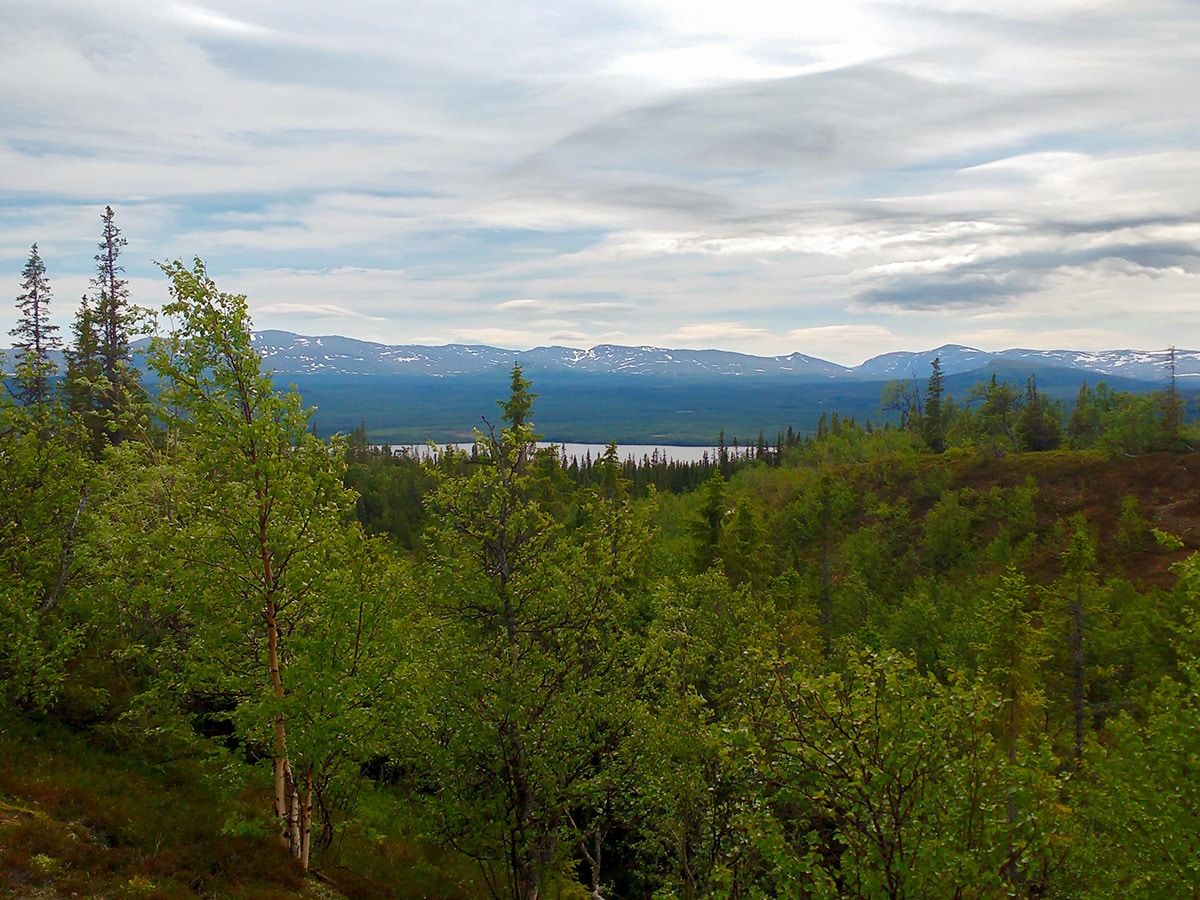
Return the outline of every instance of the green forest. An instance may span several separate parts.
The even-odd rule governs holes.
[[[48,281],[35,244],[23,277],[9,391],[0,402],[0,892],[43,897],[681,898],[1165,898],[1200,894],[1200,555],[1197,434],[1173,382],[1152,395],[1085,386],[1070,406],[995,378],[951,398],[936,361],[927,382],[889,384],[877,426],[834,415],[701,464],[622,460],[616,448],[580,464],[536,448],[537,389],[518,367],[470,453],[445,452],[425,461],[368,444],[365,428],[323,440],[298,395],[277,390],[254,348],[245,297],[220,292],[200,261],[162,264],[172,297],[156,317],[133,306],[117,260],[122,240],[108,209],[93,289],[75,317],[65,372],[55,370]],[[128,343],[135,332],[153,335],[145,374],[134,371]]]

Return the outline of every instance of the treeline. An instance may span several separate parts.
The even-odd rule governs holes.
[[[425,497],[437,484],[435,473],[464,476],[480,465],[491,465],[485,442],[477,442],[470,450],[448,445],[432,453],[416,454],[407,449],[370,444],[364,423],[346,435],[346,462],[345,485],[357,494],[356,509],[359,521],[370,533],[388,535],[406,550],[417,550],[426,518]],[[614,446],[615,463],[604,454],[568,457],[555,447],[540,448],[534,455],[548,477],[563,479],[580,488],[596,488],[610,477],[609,467],[614,464],[634,498],[644,499],[655,493],[684,493],[696,489],[716,473],[726,477],[757,462],[775,463],[785,447],[797,447],[799,442],[790,429],[785,442],[782,434],[774,451],[761,442],[740,449],[735,441],[728,447],[721,433],[711,455],[705,451],[699,460],[677,460],[655,450],[639,459],[620,455]]]
[[[1162,451],[1189,452],[1200,440],[1196,426],[1188,420],[1186,399],[1178,389],[1172,368],[1167,371],[1168,385],[1164,391],[1137,393],[1110,390],[1104,381],[1082,385],[1071,408],[1039,392],[1035,376],[1030,376],[1023,391],[993,377],[972,385],[961,405],[946,393],[939,359],[934,359],[929,382],[923,390],[909,381],[888,382],[881,395],[882,422],[878,425],[835,413],[822,413],[811,433],[803,434],[791,427],[768,442],[760,432],[756,440],[727,442],[723,431],[718,434],[712,452],[695,461],[674,460],[655,452],[638,459],[620,457],[619,468],[634,498],[691,492],[718,475],[725,479],[752,465],[802,467],[816,458],[849,458],[899,452],[914,445],[932,452],[983,453],[996,457],[1010,453],[1041,452],[1063,448],[1132,455]],[[357,493],[359,521],[372,533],[389,535],[407,549],[416,549],[424,520],[424,496],[435,485],[424,457],[369,444],[365,424],[348,434],[346,484]],[[561,457],[561,473],[578,487],[593,487],[604,479],[601,458]],[[447,447],[434,455],[437,470],[462,474],[479,461],[478,452]]]
[[[1169,349],[1164,390],[1139,394],[1110,390],[1102,380],[1093,387],[1083,382],[1072,408],[1045,396],[1038,388],[1035,374],[1029,376],[1023,391],[992,375],[989,381],[973,385],[960,405],[947,393],[939,358],[932,361],[930,377],[923,391],[907,379],[888,382],[881,395],[881,408],[896,415],[900,428],[920,435],[927,448],[939,453],[952,446],[984,446],[996,451],[1045,451],[1067,446],[1073,449],[1099,449],[1130,454],[1191,449],[1198,435],[1186,422],[1186,401],[1177,384],[1173,348]]]
[[[147,358],[155,391],[116,390],[107,375],[64,379],[66,389],[30,392],[38,367],[23,347],[14,397],[0,403],[1,692],[14,715],[67,725],[113,745],[219,759],[229,792],[256,791],[262,816],[226,823],[230,830],[270,829],[299,867],[336,881],[346,865],[344,835],[357,835],[394,868],[373,874],[372,896],[405,896],[409,870],[428,867],[413,833],[474,866],[477,882],[445,883],[443,896],[546,897],[1186,897],[1198,890],[1196,813],[1200,717],[1196,702],[1200,558],[1189,555],[1200,516],[1190,454],[1125,457],[1123,451],[1012,452],[1029,429],[965,425],[996,420],[955,404],[931,382],[900,426],[871,427],[832,417],[811,438],[781,437],[779,451],[713,468],[678,490],[654,481],[663,461],[628,469],[614,448],[578,469],[535,446],[533,386],[516,367],[496,426],[479,435],[475,452],[418,462],[368,450],[364,437],[316,439],[299,397],[275,390],[251,341],[245,298],[220,292],[199,261],[164,265],[172,293]]]
[[[101,237],[95,257],[96,271],[76,311],[71,325],[72,341],[65,346],[66,370],[60,373],[53,359],[65,347],[51,316],[52,291],[45,264],[35,242],[22,273],[21,293],[17,297],[18,321],[10,333],[13,343],[12,369],[4,368],[5,373],[13,372],[11,392],[17,401],[35,407],[44,406],[57,393],[89,434],[94,454],[99,454],[106,442],[120,439],[122,425],[117,418],[120,410],[133,408],[143,391],[136,368],[132,364],[130,345],[133,337],[148,327],[149,313],[132,304],[128,283],[118,259],[127,243],[116,223],[114,210],[108,205],[101,216]]]

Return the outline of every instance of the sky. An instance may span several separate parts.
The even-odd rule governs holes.
[[[920,0],[913,2],[773,0],[424,0],[415,4],[368,0],[1,0],[0,5],[0,299],[0,333],[14,326],[21,271],[36,241],[53,290],[52,315],[65,334],[92,272],[104,205],[111,204],[128,244],[122,257],[135,302],[154,309],[168,298],[156,261],[202,258],[222,291],[246,294],[255,327],[413,344],[481,343],[510,348],[615,344],[727,349],[769,356],[797,351],[852,366],[876,354],[959,343],[983,349],[1200,348],[1200,5],[1199,0]]]

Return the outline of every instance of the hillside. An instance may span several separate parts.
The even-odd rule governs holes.
[[[200,264],[174,264],[173,353],[150,356],[160,380],[146,393],[105,380],[73,383],[79,408],[50,391],[0,403],[0,608],[7,634],[0,648],[2,886],[24,896],[270,897],[335,889],[348,896],[540,898],[927,897],[1080,897],[1089,900],[1194,895],[1200,840],[1192,824],[1200,721],[1195,623],[1200,610],[1196,429],[1177,394],[1082,389],[1070,417],[1030,379],[1023,392],[990,379],[969,410],[946,403],[952,375],[891,392],[903,422],[877,429],[831,409],[811,437],[790,432],[737,458],[723,451],[688,464],[654,455],[635,463],[612,451],[569,461],[535,443],[541,388],[513,366],[485,442],[423,460],[373,445],[363,427],[333,445],[319,438],[297,395],[277,392],[248,328],[244,297],[216,293]]]
[[[50,719],[8,717],[0,728],[0,754],[8,761],[0,773],[0,884],[9,895],[23,897],[285,898],[387,897],[468,898],[482,894],[470,862],[422,843],[402,816],[381,817],[367,785],[354,818],[370,826],[349,826],[313,877],[305,877],[267,832],[259,816],[265,798],[244,767],[222,762],[199,736],[140,738],[104,714],[97,718],[97,691],[118,688],[107,662],[87,660],[72,678],[73,686]],[[1101,570],[1146,588],[1169,589],[1177,578],[1171,567],[1200,545],[1200,455],[1157,454],[1134,459],[1061,452],[994,457],[962,455],[912,460],[897,468],[897,460],[844,464],[839,470],[875,503],[910,510],[913,534],[927,532],[945,497],[999,497],[1037,485],[1029,534],[1045,535],[1043,548],[1022,564],[1032,579],[1049,582],[1059,570],[1059,541],[1051,537],[1071,515],[1082,514],[1096,531]],[[755,467],[734,478],[730,489],[753,498],[767,516],[772,481],[790,482],[788,471]],[[1000,535],[1004,521],[978,519],[970,543],[980,548]],[[1150,536],[1152,526],[1179,536],[1184,544],[1175,550],[1164,549]],[[864,516],[844,528],[848,549],[854,529],[871,529],[870,504]]]

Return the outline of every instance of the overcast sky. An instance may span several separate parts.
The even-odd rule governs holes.
[[[426,0],[414,3],[294,0],[1,0],[0,7],[0,282],[14,301],[31,242],[38,242],[54,291],[53,317],[65,330],[91,273],[103,206],[111,203],[129,244],[123,257],[137,303],[155,307],[167,292],[153,260],[204,258],[222,290],[247,294],[256,327],[402,343],[485,343],[512,348],[609,343],[733,349],[768,355],[797,351],[852,365],[878,353],[958,342],[993,351],[1006,348],[1200,348],[1200,4],[1195,0],[938,0],[880,3],[845,0]],[[1,345],[16,317],[12,301],[0,308]]]

